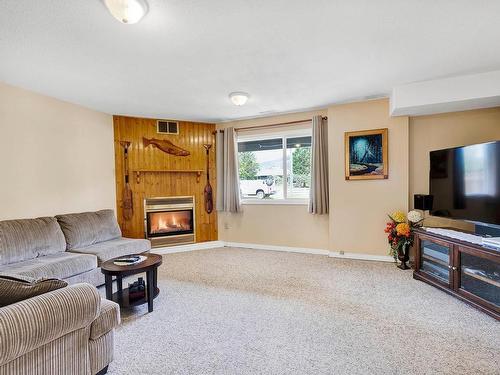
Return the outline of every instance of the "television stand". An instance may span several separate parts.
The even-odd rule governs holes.
[[[490,315],[500,321],[500,250],[490,248],[474,243],[432,232],[420,228],[415,230],[415,263],[414,278],[423,281],[464,301],[476,308]]]

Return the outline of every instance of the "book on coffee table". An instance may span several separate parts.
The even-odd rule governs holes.
[[[127,256],[116,259],[112,262],[116,265],[124,266],[137,264],[145,260],[147,258],[144,256],[136,255],[132,256]]]

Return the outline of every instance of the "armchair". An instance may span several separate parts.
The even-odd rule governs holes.
[[[17,303],[0,308],[0,375],[34,374],[65,374],[84,375],[104,374],[113,358],[113,339],[114,329],[120,322],[120,311],[118,305],[110,301],[101,299],[95,287],[89,284],[76,284],[31,298]]]

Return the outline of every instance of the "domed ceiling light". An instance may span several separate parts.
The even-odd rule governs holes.
[[[148,11],[148,6],[145,0],[104,0],[104,3],[113,17],[114,17],[119,21],[126,24],[134,24],[140,21]]]
[[[244,92],[233,92],[229,94],[229,97],[233,104],[237,106],[243,106],[247,101],[250,95]]]

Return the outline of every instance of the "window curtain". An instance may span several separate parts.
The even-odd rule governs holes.
[[[329,193],[328,160],[328,127],[327,120],[320,116],[314,116],[312,120],[311,170],[311,183],[309,203],[308,209],[311,214],[328,214],[329,210]]]
[[[241,212],[239,184],[238,160],[236,134],[235,129],[231,127],[217,133],[216,144],[217,181],[218,179],[217,192],[217,196],[216,207],[217,211],[230,212]]]

